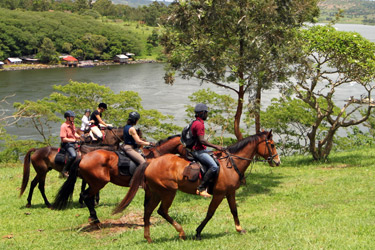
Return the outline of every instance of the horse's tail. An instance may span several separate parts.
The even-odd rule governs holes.
[[[26,154],[24,158],[24,162],[23,175],[22,183],[20,193],[20,197],[23,194],[27,186],[29,180],[30,170],[30,161],[31,153],[36,151],[38,149],[36,148],[31,148]]]
[[[144,186],[145,185],[144,180],[144,176],[145,170],[147,167],[149,163],[145,162],[138,167],[132,178],[130,186],[128,192],[124,198],[118,205],[114,210],[112,214],[116,214],[122,212],[131,202],[135,196],[140,186]]]
[[[69,172],[69,176],[60,189],[55,199],[53,206],[54,209],[59,210],[65,209],[70,201],[71,203],[75,184],[77,179],[78,173],[78,169],[81,159],[77,159],[73,164]]]

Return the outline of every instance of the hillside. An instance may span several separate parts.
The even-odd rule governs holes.
[[[131,7],[137,7],[141,6],[148,5],[154,1],[152,0],[113,0],[111,1],[115,4],[120,4],[129,5]],[[159,0],[159,2],[165,2],[163,3],[168,4],[173,0]]]
[[[375,24],[375,0],[326,0],[319,3],[319,6],[321,11],[321,15],[319,19],[320,22],[328,22],[334,19],[335,15],[340,9],[344,11],[342,15],[343,16],[338,23],[354,23],[371,24]]]

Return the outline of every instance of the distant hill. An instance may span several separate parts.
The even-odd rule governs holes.
[[[154,1],[152,0],[113,0],[111,1],[115,4],[123,4],[128,5],[132,7],[137,7],[145,5],[148,5],[152,3]],[[165,0],[167,1],[161,0],[157,0],[166,4],[168,4],[173,0]]]
[[[338,11],[340,9],[344,11],[343,14],[344,17],[338,22],[343,23],[357,23],[370,24],[375,25],[375,0],[326,0],[320,2],[319,5],[321,11],[321,15],[318,21],[329,21],[334,19],[335,15]]]

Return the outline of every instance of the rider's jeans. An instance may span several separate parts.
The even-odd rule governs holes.
[[[210,151],[206,150],[202,150],[198,151],[194,151],[195,158],[196,157],[197,157],[201,163],[207,166],[215,172],[218,171],[218,167],[215,161],[209,154]]]

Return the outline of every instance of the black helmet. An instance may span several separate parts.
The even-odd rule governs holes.
[[[103,103],[101,103],[97,106],[100,108],[108,109],[107,108],[107,104]]]
[[[208,113],[208,106],[207,108],[206,104],[200,103],[196,105],[195,108],[195,112],[198,113],[203,111],[207,111]]]
[[[72,111],[69,110],[64,113],[64,118],[71,117],[75,117],[75,113]]]
[[[86,109],[85,112],[86,114],[86,112],[90,112],[91,114],[91,110],[90,109]]]
[[[140,118],[140,114],[138,112],[132,111],[134,112],[129,113],[129,117],[128,119],[133,121],[134,122],[138,121]]]

